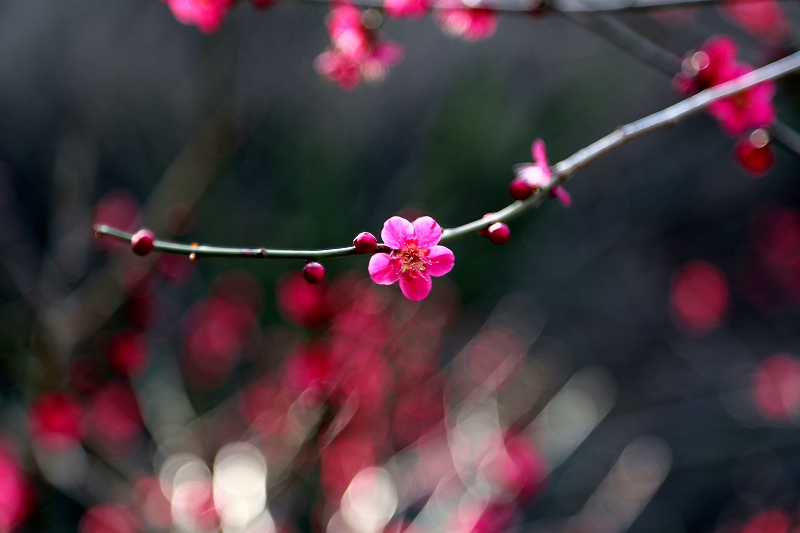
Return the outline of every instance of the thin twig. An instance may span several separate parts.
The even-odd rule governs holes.
[[[516,218],[526,211],[540,205],[554,187],[565,182],[579,170],[626,144],[655,131],[671,126],[704,109],[713,102],[740,92],[765,81],[781,78],[800,69],[800,51],[731,81],[710,88],[663,110],[623,126],[557,164],[553,168],[553,180],[529,199],[512,203],[493,215],[457,227],[444,230],[441,242],[448,242],[486,228],[497,221],[503,222]],[[205,256],[298,259],[323,259],[359,255],[355,248],[349,247],[321,250],[272,250],[264,248],[235,248],[177,244],[164,241],[155,241],[155,249],[163,252],[188,255],[193,254],[197,257]],[[94,229],[100,235],[105,235],[129,241],[132,235],[106,226],[99,226]],[[377,252],[388,252],[388,247],[381,247]]]

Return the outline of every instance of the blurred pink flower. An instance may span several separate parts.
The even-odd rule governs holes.
[[[504,439],[504,447],[490,466],[490,476],[507,494],[524,504],[529,502],[542,491],[547,481],[547,469],[544,457],[532,441],[524,434],[515,435],[508,432]]]
[[[162,0],[167,3],[176,19],[183,24],[190,25],[195,25],[201,31],[205,33],[213,33],[219,29],[227,12],[233,3],[233,0]]]
[[[361,11],[350,3],[343,1],[336,1],[332,6],[328,24],[328,30],[333,44],[315,59],[315,69],[323,76],[337,83],[343,90],[353,90],[358,86],[362,77],[369,82],[380,81],[385,77],[389,68],[401,62],[403,58],[403,48],[396,43],[380,41],[378,33],[364,25]]]
[[[106,385],[95,393],[91,399],[88,417],[93,435],[100,443],[117,452],[125,454],[131,447],[141,430],[143,423],[138,400],[133,390],[129,385],[119,382],[113,382]]]
[[[719,100],[711,104],[708,109],[709,114],[718,120],[723,130],[730,136],[737,137],[750,130],[770,126],[775,122],[776,114],[772,101],[775,90],[775,83],[768,81],[756,85],[737,94]],[[718,83],[729,81],[748,74],[754,70],[748,65],[739,63],[738,68],[724,74],[718,79]]]
[[[547,159],[545,145],[541,139],[536,139],[532,145],[532,154],[534,163],[528,163],[516,165],[515,170],[517,178],[524,180],[532,187],[540,188],[548,184],[552,179],[552,175],[549,163]],[[557,185],[551,189],[550,194],[558,199],[563,206],[568,207],[572,204],[571,196],[563,187]]]
[[[328,285],[323,282],[318,284],[310,284],[305,281],[301,273],[295,272],[281,278],[277,283],[276,292],[278,308],[285,319],[297,325],[310,328],[318,326],[332,317],[333,313],[328,301]]]
[[[390,17],[398,17],[419,18],[425,15],[428,10],[428,4],[426,0],[385,0],[383,5],[385,13]]]
[[[752,384],[752,393],[754,401],[757,407],[765,417],[775,420],[781,420],[789,418],[795,415],[800,407],[800,361],[793,355],[786,353],[780,353],[769,357],[760,363],[754,374]]]
[[[29,413],[29,420],[31,435],[36,443],[53,451],[65,451],[73,448],[79,444],[83,435],[83,410],[77,400],[67,393],[59,392],[53,392],[39,396],[31,405]]]
[[[497,19],[494,11],[484,8],[471,8],[465,7],[460,2],[450,7],[447,3],[438,5],[434,11],[434,18],[444,32],[455,37],[462,37],[467,40],[474,41],[486,39],[494,34],[497,26]]]
[[[132,377],[141,373],[147,366],[149,362],[150,350],[148,339],[143,333],[135,330],[127,330],[119,333],[114,336],[109,343],[108,351],[108,355],[110,366],[115,372],[124,377]]]
[[[721,11],[741,27],[752,34],[756,35],[767,41],[774,43],[780,43],[786,40],[790,34],[790,29],[784,14],[776,0],[726,0],[720,7]]]
[[[692,334],[703,334],[709,332],[719,326],[728,310],[730,297],[728,283],[723,273],[715,265],[702,261],[693,261],[683,266],[674,276],[670,288],[670,301],[674,317],[680,325],[688,327]]]
[[[10,533],[18,529],[28,518],[33,510],[34,496],[32,485],[27,475],[19,466],[12,450],[0,443],[0,533]]]
[[[735,40],[727,36],[716,36],[708,39],[698,51],[689,53],[684,57],[680,71],[673,80],[674,87],[682,94],[686,96],[691,95],[720,83],[720,79],[729,79],[730,72],[735,72],[738,66],[736,59],[737,53],[737,45]]]
[[[431,276],[438,277],[447,274],[454,267],[454,256],[451,250],[438,244],[442,234],[442,230],[438,223],[430,217],[420,217],[412,223],[402,217],[394,216],[385,222],[381,235],[385,244],[392,248],[392,253],[379,253],[372,256],[368,268],[371,279],[378,284],[389,285],[399,281],[402,293],[410,300],[418,301],[424,299],[430,292],[432,285]]]

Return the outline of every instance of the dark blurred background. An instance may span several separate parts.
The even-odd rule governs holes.
[[[153,346],[149,374],[161,372],[160,358],[179,352],[186,311],[207,295],[215,279],[232,270],[251,272],[263,291],[257,323],[267,344],[290,330],[275,301],[278,279],[303,267],[300,262],[212,259],[156,265],[179,283],[157,285],[145,311],[137,310],[136,290],[155,262],[95,241],[91,228],[101,207],[121,226],[147,226],[164,238],[207,244],[307,248],[347,245],[360,230],[379,234],[384,220],[395,213],[428,213],[446,227],[468,222],[507,204],[513,164],[529,162],[532,139],[544,138],[553,164],[615,128],[677,102],[669,77],[559,14],[502,16],[495,36],[469,44],[443,35],[429,17],[418,21],[386,20],[382,35],[405,46],[406,57],[383,82],[346,92],[320,78],[311,63],[329,43],[324,24],[327,6],[286,2],[262,12],[245,3],[232,10],[220,32],[210,36],[178,23],[159,0],[3,0],[0,4],[0,368],[2,429],[33,478],[37,504],[28,531],[74,531],[90,501],[50,486],[28,451],[26,406],[43,392],[62,388],[71,362],[99,352],[117,330],[142,322]],[[575,200],[568,210],[553,201],[511,223],[512,239],[501,248],[475,236],[452,243],[457,265],[448,277],[434,280],[434,290],[456,295],[460,310],[443,334],[442,365],[454,357],[508,294],[525,294],[530,321],[542,329],[537,345],[558,353],[561,384],[578,369],[597,364],[611,373],[618,398],[610,413],[552,476],[548,491],[527,510],[519,530],[549,529],[552,521],[578,514],[630,440],[645,434],[660,436],[671,451],[672,468],[663,484],[629,529],[633,533],[712,531],[769,506],[797,513],[800,454],[796,412],[800,373],[791,354],[800,354],[800,235],[799,156],[778,147],[775,167],[762,179],[749,178],[729,157],[733,143],[706,114],[632,143],[577,174],[566,186]],[[736,37],[743,58],[758,66],[774,58],[777,49],[740,30],[712,6],[692,8],[681,25],[666,25],[646,12],[618,14],[617,19],[678,55],[700,46],[707,37],[723,33]],[[701,281],[698,298],[723,299],[716,322],[693,328],[669,302],[676,273],[686,265],[715,266],[710,290]],[[279,367],[268,357],[238,365],[239,378],[187,393],[198,414],[214,411],[257,366]],[[780,82],[776,103],[782,122],[799,127],[797,81]],[[758,404],[757,366],[778,352],[791,356],[765,378],[772,405]],[[366,257],[326,261],[329,280],[349,270],[366,273]]]

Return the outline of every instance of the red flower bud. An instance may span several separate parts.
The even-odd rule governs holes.
[[[510,230],[508,226],[501,222],[496,222],[487,228],[488,238],[494,245],[501,245],[506,243],[510,237]]]
[[[303,269],[303,275],[306,281],[311,284],[315,284],[319,283],[323,281],[325,277],[325,269],[319,262],[309,261]]]
[[[509,192],[512,198],[516,200],[524,200],[530,197],[534,194],[534,190],[528,182],[521,178],[514,178],[509,185]]]
[[[774,150],[770,144],[769,134],[763,129],[757,129],[747,136],[740,138],[733,147],[733,156],[736,163],[749,174],[754,177],[761,177],[773,166],[775,158]]]
[[[145,229],[141,229],[131,237],[131,246],[134,253],[141,256],[149,255],[154,249],[155,236],[152,231]]]
[[[353,244],[357,252],[364,254],[369,254],[375,252],[378,245],[376,237],[372,234],[368,232],[362,232],[354,239]]]

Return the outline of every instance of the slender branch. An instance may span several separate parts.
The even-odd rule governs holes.
[[[672,106],[619,128],[613,132],[553,166],[553,179],[536,194],[524,201],[516,201],[490,216],[457,227],[444,230],[441,242],[451,241],[479,231],[498,221],[504,222],[516,218],[526,211],[541,204],[554,187],[566,181],[579,170],[628,143],[655,131],[671,126],[704,109],[713,102],[745,90],[764,81],[777,79],[800,70],[800,51],[782,59],[730,81],[705,90]],[[157,240],[154,244],[156,250],[168,253],[213,257],[278,258],[285,259],[324,259],[360,255],[353,247],[348,247],[320,250],[274,250],[263,248],[241,248],[219,247],[192,244],[186,245]],[[123,241],[130,241],[131,234],[105,226],[96,226],[96,234],[113,237]],[[376,252],[389,252],[389,247],[381,246]]]

